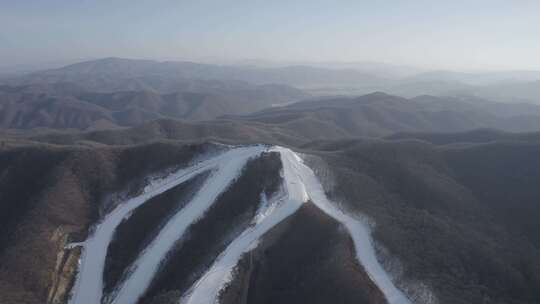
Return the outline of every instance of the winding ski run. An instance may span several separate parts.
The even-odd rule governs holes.
[[[229,244],[212,265],[180,299],[181,304],[205,304],[218,303],[220,291],[232,280],[233,270],[243,255],[256,247],[262,236],[272,228],[294,213],[305,203],[310,201],[325,213],[344,225],[353,239],[357,258],[371,279],[382,292],[390,304],[407,304],[411,303],[403,293],[397,289],[376,258],[375,253],[367,226],[357,217],[345,213],[327,198],[321,184],[311,169],[306,166],[299,155],[287,148],[257,145],[231,148],[217,155],[203,160],[189,167],[181,169],[165,178],[153,182],[145,188],[142,194],[121,203],[95,226],[88,239],[83,243],[78,275],[69,300],[69,304],[135,304],[143,295],[155,276],[161,261],[191,225],[200,220],[216,200],[238,177],[249,160],[258,157],[265,151],[279,153],[283,168],[282,191],[270,198],[261,196],[263,201],[248,228]],[[117,289],[111,295],[103,296],[103,276],[107,250],[116,229],[134,210],[152,198],[204,172],[210,172],[210,175],[189,203],[170,218],[157,235],[141,253],[130,267],[130,272]]]

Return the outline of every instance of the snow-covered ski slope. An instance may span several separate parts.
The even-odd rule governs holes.
[[[238,178],[249,159],[255,158],[265,151],[276,152],[280,154],[283,170],[282,191],[267,199],[263,194],[257,213],[248,228],[232,241],[207,270],[180,300],[181,304],[205,304],[218,303],[220,291],[233,279],[233,271],[243,254],[255,248],[264,234],[295,212],[306,202],[310,201],[328,215],[344,225],[352,237],[356,251],[357,258],[372,280],[380,289],[390,304],[406,304],[411,303],[402,292],[397,289],[376,258],[368,228],[359,218],[345,213],[328,200],[319,181],[311,169],[304,164],[300,156],[291,150],[283,147],[248,146],[228,149],[220,154],[178,171],[163,179],[152,183],[138,196],[121,203],[98,223],[88,239],[84,242],[79,271],[70,301],[74,304],[97,304],[101,303],[130,304],[136,303],[144,294],[157,272],[160,262],[181,238],[189,227],[203,217],[205,213],[222,193]],[[153,197],[206,171],[211,171],[210,175],[189,203],[169,219],[152,242],[143,250],[130,268],[128,274],[114,293],[103,296],[103,277],[107,248],[119,224],[137,208]]]
[[[97,225],[91,235],[83,244],[83,252],[80,263],[79,271],[71,298],[69,303],[78,304],[94,304],[101,303],[103,286],[103,275],[107,249],[117,227],[134,210],[153,197],[166,191],[177,185],[190,179],[203,172],[211,170],[218,172],[213,174],[205,184],[211,183],[211,186],[220,186],[223,191],[228,183],[238,175],[249,158],[258,156],[264,149],[261,145],[232,149],[219,155],[200,162],[187,168],[182,169],[159,181],[155,181],[144,189],[142,194],[120,204]],[[171,242],[171,234],[175,233],[168,224],[145,252],[149,252],[150,247],[166,253],[164,242]],[[188,205],[192,222],[202,215],[205,210],[198,210],[196,205],[192,202]],[[135,276],[130,276],[126,283],[128,289],[135,284],[144,284],[140,278],[140,272],[135,271]],[[146,267],[150,261],[139,258],[135,266],[141,263]],[[215,197],[208,193],[207,199],[211,200]],[[203,186],[203,190],[213,190],[208,187]],[[199,195],[193,199],[201,200]],[[172,220],[178,219],[178,214]],[[130,283],[133,277],[135,283]],[[127,301],[122,303],[136,303]],[[136,294],[144,292],[140,290]],[[123,302],[114,301],[118,304]],[[126,289],[122,287],[121,292]],[[201,191],[204,195],[206,191]]]

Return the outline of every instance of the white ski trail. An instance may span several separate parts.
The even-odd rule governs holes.
[[[230,154],[238,149],[234,149],[229,151],[223,152],[215,156],[197,163],[190,167],[181,169],[174,173],[162,179],[153,182],[144,189],[143,193],[124,202],[119,204],[115,209],[105,216],[101,222],[95,226],[89,237],[83,243],[77,244],[83,247],[82,254],[79,263],[78,272],[75,284],[72,290],[69,304],[96,304],[101,303],[103,288],[103,275],[107,249],[117,227],[131,212],[153,197],[162,193],[188,180],[201,173],[214,168],[236,154]]]
[[[212,205],[218,197],[240,174],[248,160],[261,154],[266,149],[261,146],[253,146],[249,147],[239,148],[228,151],[225,156],[221,158],[218,168],[214,171],[194,197],[189,203],[170,219],[157,236],[139,256],[134,264],[132,271],[120,287],[112,303],[115,304],[131,304],[136,303],[146,290],[150,284],[157,270],[162,259],[174,245],[176,241],[180,239],[188,227],[202,217],[204,214]]]
[[[376,257],[375,251],[367,225],[359,219],[345,213],[328,199],[322,186],[319,180],[314,173],[311,168],[304,164],[300,157],[298,157],[299,161],[297,166],[299,174],[308,192],[312,202],[325,213],[344,225],[348,231],[354,242],[357,259],[371,279],[382,292],[387,300],[389,304],[411,304],[410,300],[394,285],[389,275],[378,261]]]
[[[238,263],[243,254],[249,251],[256,246],[259,240],[265,233],[291,215],[295,213],[308,198],[306,190],[304,186],[296,172],[295,166],[297,161],[296,155],[289,150],[283,150],[274,148],[273,151],[279,151],[282,159],[285,191],[283,195],[273,198],[268,209],[261,208],[255,218],[255,223],[244,231],[241,235],[234,240],[216,260],[206,273],[191,287],[189,292],[180,300],[181,303],[190,304],[205,304],[216,303],[220,292],[226,283],[230,282],[234,268]]]

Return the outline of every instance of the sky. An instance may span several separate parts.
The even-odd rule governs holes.
[[[469,70],[540,70],[540,0],[369,0],[153,0],[0,0],[0,67],[57,63],[114,56],[145,59],[206,61],[210,59],[231,60],[257,59],[279,61],[326,62],[378,62],[434,69]]]

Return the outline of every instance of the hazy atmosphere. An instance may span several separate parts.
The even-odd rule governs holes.
[[[30,0],[0,0],[0,67],[9,68],[20,66],[41,68],[61,65],[78,61],[112,56],[161,60],[188,60],[208,62],[233,62],[241,60],[263,60],[297,62],[377,62],[433,69],[476,70],[529,70],[540,69],[540,19],[540,2],[532,0],[482,0],[432,1],[428,0],[360,1],[301,0],[287,1],[237,0],[233,1],[185,0],[130,1],[126,0],[109,1],[65,0],[34,1]]]
[[[0,0],[0,304],[540,304],[540,0],[369,0],[152,0]]]

